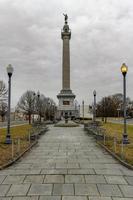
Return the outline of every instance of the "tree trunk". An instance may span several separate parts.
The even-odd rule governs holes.
[[[4,115],[0,116],[2,117],[2,122],[4,122]]]
[[[107,123],[107,117],[105,117],[105,123]]]
[[[29,114],[29,124],[31,124],[31,114]]]

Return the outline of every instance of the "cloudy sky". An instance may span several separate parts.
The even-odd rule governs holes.
[[[86,104],[91,103],[93,99],[92,93],[94,89],[97,91],[97,97],[99,101],[102,96],[113,94],[118,92],[122,92],[122,76],[120,70],[120,65],[124,62],[128,65],[127,86],[127,95],[133,99],[133,93],[132,91],[133,85],[133,5],[133,0],[0,0],[0,77],[7,85],[7,78],[6,67],[10,62],[14,68],[14,73],[12,77],[12,106],[15,106],[21,95],[28,89],[38,91],[52,98],[58,103],[56,96],[62,88],[61,78],[62,70],[62,47],[61,32],[64,22],[64,18],[62,13],[67,13],[69,17],[69,25],[72,31],[72,37],[70,42],[71,62],[71,88],[76,95],[80,104],[84,98]]]

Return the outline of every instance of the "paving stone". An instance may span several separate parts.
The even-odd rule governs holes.
[[[132,200],[133,198],[119,198],[114,197],[114,198],[111,199],[115,200]]]
[[[124,197],[133,197],[133,186],[125,185],[121,185],[119,186],[121,190],[124,195]]]
[[[68,169],[72,168],[73,169],[80,168],[78,163],[68,163],[67,166]]]
[[[27,175],[24,180],[24,183],[33,183],[31,184],[36,183],[43,183],[44,177],[44,175]]]
[[[31,168],[31,164],[27,163],[23,163],[19,164],[18,162],[18,164],[13,167],[13,168],[18,169],[30,169]]]
[[[118,176],[119,175],[123,175],[121,171],[118,169],[113,170],[111,169],[95,169],[96,174],[107,175],[114,175]]]
[[[5,196],[6,195],[8,190],[9,190],[10,186],[11,185],[0,185],[0,197],[3,196]]]
[[[64,183],[64,176],[62,175],[46,175],[45,180],[44,178],[44,183]]]
[[[93,169],[70,169],[69,171],[68,169],[68,174],[77,174],[79,175],[82,174],[80,175],[85,174],[95,174],[95,173]]]
[[[99,192],[100,192],[101,196],[112,197],[110,196],[122,197],[123,196],[118,186],[117,185],[113,185],[101,184],[97,184]]]
[[[40,196],[39,200],[61,200],[61,196]]]
[[[85,179],[86,183],[106,183],[105,179],[103,175],[85,175]]]
[[[30,185],[31,184],[14,184],[12,185],[11,186],[11,187],[8,193],[7,192],[7,196],[19,196],[26,195],[29,189]]]
[[[6,177],[5,175],[0,175],[0,184],[3,182]]]
[[[32,184],[30,190],[29,189],[28,195],[51,195],[52,191],[52,184]]]
[[[46,169],[44,168],[49,169],[54,169],[55,167],[55,163],[47,163],[49,164],[46,163],[42,166],[44,167],[40,167],[43,168]]]
[[[85,180],[83,175],[65,175],[65,183],[85,183]]]
[[[11,184],[20,183],[18,184],[22,183],[25,177],[26,176],[20,175],[10,175],[6,177],[3,183],[4,184]]]
[[[63,195],[62,200],[88,200],[87,197],[81,196],[64,196]]]
[[[39,170],[37,169],[35,170],[36,169],[33,170],[29,169],[31,170],[27,169],[29,170],[25,169],[26,170],[22,169],[24,170],[14,170],[16,169],[12,170],[14,169],[9,170],[11,169],[2,171],[3,174],[8,175],[23,175],[36,174],[40,174],[40,170],[41,172],[40,168]]]
[[[63,167],[63,169],[67,168],[67,163],[56,163],[56,168],[59,169],[57,168],[62,169]]]
[[[53,193],[53,195],[74,195],[74,189],[73,184],[54,184]]]
[[[123,174],[123,175],[132,176],[133,176],[133,170],[132,170],[125,168],[123,169],[121,169],[121,170]]]
[[[89,200],[112,200],[112,198],[110,197],[89,197],[88,196]]]
[[[54,174],[52,175],[57,174],[62,174],[60,175],[64,174],[63,175],[66,174],[67,174],[67,169],[49,169],[45,170],[47,169],[42,169],[41,172],[41,174],[50,174],[48,175]]]
[[[123,176],[105,176],[105,178],[107,182],[107,183],[112,184],[127,184],[127,183]]]
[[[27,197],[28,196],[24,197],[16,196],[18,197],[13,197],[13,199],[11,200],[38,200],[39,198],[39,196],[35,196]]]
[[[133,185],[133,177],[131,176],[132,177],[128,176],[127,176],[125,177],[124,177],[128,183],[128,184]]]
[[[75,194],[78,195],[98,195],[99,197],[99,193],[95,184],[75,184]]]

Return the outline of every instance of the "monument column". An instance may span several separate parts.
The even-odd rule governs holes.
[[[58,95],[57,96],[58,100],[59,98],[59,104],[58,109],[59,117],[63,116],[63,117],[67,116],[70,117],[74,117],[75,115],[75,106],[74,102],[75,96],[72,92],[70,85],[70,49],[69,44],[71,37],[71,32],[69,28],[68,22],[68,18],[67,14],[64,14],[65,18],[65,23],[61,32],[61,36],[63,43],[62,61],[62,89]]]
[[[63,42],[63,53],[62,68],[62,89],[70,89],[70,54],[69,41],[71,37],[71,32],[67,23],[67,19],[68,19],[67,15],[65,15],[65,24],[64,26],[61,34]]]

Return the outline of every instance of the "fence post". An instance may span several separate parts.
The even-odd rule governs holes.
[[[20,138],[18,138],[18,153],[20,153]]]
[[[31,143],[31,136],[29,131],[29,146]]]
[[[116,149],[117,139],[116,135],[114,135],[114,151],[116,154]]]
[[[106,142],[106,135],[104,131],[104,146]]]
[[[12,138],[12,160],[14,156],[14,140]]]
[[[124,146],[123,141],[122,139],[121,148],[121,158],[124,159]]]

